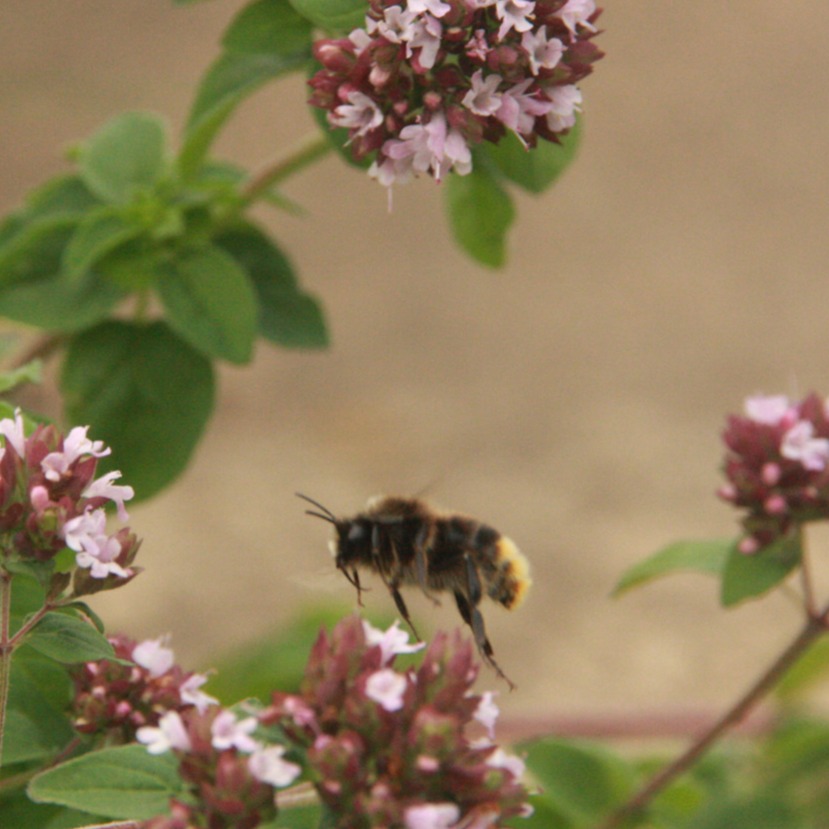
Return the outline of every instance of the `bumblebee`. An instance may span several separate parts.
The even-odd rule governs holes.
[[[435,604],[439,604],[433,593],[452,592],[461,617],[471,629],[481,658],[511,686],[515,687],[495,661],[479,605],[484,594],[509,609],[520,606],[531,584],[528,562],[511,540],[493,528],[467,516],[438,513],[421,499],[380,496],[369,499],[363,512],[348,518],[339,518],[326,507],[306,495],[295,493],[316,508],[305,513],[331,523],[334,531],[329,545],[336,566],[357,590],[359,605],[363,590],[360,580],[359,569],[371,570],[378,574],[390,592],[398,610],[416,637],[420,639],[399,589],[405,585],[418,586]]]

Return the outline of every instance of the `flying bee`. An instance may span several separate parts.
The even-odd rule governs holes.
[[[451,592],[463,620],[471,629],[481,657],[513,688],[512,683],[495,661],[479,607],[483,594],[510,610],[521,604],[531,583],[528,562],[511,540],[493,528],[467,516],[437,513],[421,499],[379,496],[369,499],[364,511],[352,517],[339,518],[326,507],[306,495],[295,493],[316,508],[305,512],[332,524],[333,533],[329,546],[337,567],[357,590],[359,605],[363,590],[360,580],[359,569],[371,570],[378,574],[390,592],[400,614],[419,639],[399,588],[408,585],[419,587],[435,604],[439,603],[432,593]]]

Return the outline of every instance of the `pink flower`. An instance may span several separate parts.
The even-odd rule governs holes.
[[[472,717],[486,728],[490,740],[494,739],[494,729],[497,718],[500,712],[494,701],[495,692],[487,691],[482,694],[478,706]]]
[[[121,544],[117,537],[106,535],[106,516],[103,509],[85,511],[82,515],[71,519],[64,524],[62,530],[66,546],[76,552],[76,563],[78,567],[89,568],[91,577],[103,579],[111,574],[125,579],[131,575],[132,571],[121,566],[116,560],[122,551]]]
[[[95,480],[84,491],[82,496],[89,499],[96,498],[104,498],[112,501],[116,504],[119,520],[128,521],[128,516],[123,502],[134,498],[134,489],[127,485],[117,485],[112,482],[123,476],[120,471],[114,470]]]
[[[256,748],[248,759],[248,767],[252,775],[258,780],[274,787],[282,787],[291,785],[301,772],[301,767],[294,763],[288,761],[283,758],[286,749],[281,745]]]
[[[396,655],[416,653],[425,647],[425,643],[421,642],[409,643],[409,633],[399,627],[399,620],[395,621],[386,631],[378,630],[363,619],[363,628],[367,645],[372,646],[380,645],[382,657],[382,664],[387,665]]]
[[[534,0],[495,0],[496,14],[501,21],[501,25],[498,32],[498,39],[503,40],[509,31],[513,29],[517,32],[525,32],[533,28],[533,22],[529,18],[535,8]]]
[[[532,79],[528,79],[505,91],[502,96],[501,105],[495,115],[507,128],[511,130],[520,138],[533,132],[536,117],[549,113],[553,106],[551,102],[538,99],[526,91],[532,83]]]
[[[375,102],[368,95],[352,89],[347,95],[348,103],[337,106],[329,116],[329,122],[335,126],[347,128],[354,131],[352,138],[358,136],[362,136],[381,125],[383,121],[383,114]]]
[[[826,467],[829,456],[829,438],[814,438],[814,427],[812,423],[801,420],[789,429],[783,437],[781,445],[781,455],[787,459],[799,461],[805,469],[812,471],[821,471]]]
[[[791,410],[791,404],[787,396],[780,395],[772,396],[756,395],[745,400],[744,409],[748,417],[755,422],[775,427]]]
[[[405,823],[406,829],[451,829],[460,818],[460,809],[453,803],[427,803],[420,805],[410,806],[405,813]]]
[[[589,23],[589,18],[595,13],[596,9],[594,0],[569,0],[556,14],[575,37],[577,28],[580,25],[591,31],[595,31],[595,27]]]
[[[546,121],[550,131],[559,132],[572,128],[576,121],[576,112],[580,111],[580,106],[582,99],[582,95],[579,89],[573,85],[548,87],[545,92],[551,101],[551,107],[546,116]]]
[[[521,45],[528,52],[530,70],[533,75],[538,75],[540,68],[553,69],[561,60],[564,50],[562,42],[557,38],[547,38],[545,26],[536,31],[527,31],[522,34]]]
[[[482,70],[476,70],[471,79],[471,87],[462,100],[463,105],[477,115],[488,116],[496,114],[501,106],[502,99],[497,90],[503,79],[500,75],[494,73],[490,74],[484,79]]]
[[[225,709],[218,714],[211,725],[211,742],[214,748],[220,751],[232,748],[242,752],[249,753],[257,749],[261,744],[250,736],[258,727],[258,721],[254,716],[239,720],[232,711]]]
[[[156,639],[145,640],[139,643],[133,648],[132,658],[135,663],[148,670],[150,677],[158,677],[170,670],[175,661],[173,650],[166,646],[169,641],[169,636],[163,636]]]
[[[41,461],[41,467],[46,478],[51,481],[58,481],[68,473],[70,467],[83,455],[89,455],[96,458],[104,457],[110,454],[111,450],[100,441],[90,441],[86,436],[89,427],[74,427],[64,439],[62,450],[50,453]]]
[[[14,419],[4,418],[0,421],[0,435],[4,436],[8,445],[12,446],[19,457],[23,458],[25,454],[25,439],[24,424],[20,408],[15,410]],[[2,457],[2,453],[0,453],[0,458]]]
[[[436,18],[440,18],[446,15],[452,8],[449,4],[442,2],[442,0],[408,0],[407,7],[409,11],[418,14],[428,13]]]
[[[416,59],[420,67],[425,70],[433,68],[441,44],[442,26],[436,18],[427,14],[412,23],[411,30],[407,38],[407,56],[411,58],[414,49],[421,49]]]
[[[218,700],[210,695],[200,690],[201,686],[207,682],[208,678],[205,674],[194,673],[180,684],[179,690],[182,703],[192,705],[202,714],[209,706],[218,704]]]
[[[366,681],[365,692],[367,697],[377,703],[383,708],[390,712],[400,710],[403,706],[403,699],[407,686],[407,682],[405,677],[391,669],[384,668],[370,675]]]
[[[188,752],[191,748],[190,738],[178,712],[171,710],[164,714],[159,721],[158,726],[145,726],[138,729],[135,736],[139,742],[147,746],[147,751],[152,754],[162,754],[171,749]]]

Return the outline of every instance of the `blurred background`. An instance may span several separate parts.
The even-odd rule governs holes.
[[[781,595],[725,613],[718,606],[716,584],[701,576],[674,577],[614,601],[608,595],[623,569],[672,540],[735,535],[734,515],[716,499],[724,418],[750,393],[829,393],[826,142],[829,135],[829,5],[804,0],[662,3],[606,0],[599,43],[608,55],[584,83],[585,127],[581,154],[559,183],[541,198],[520,195],[507,268],[493,273],[473,264],[454,247],[443,217],[440,187],[426,180],[396,189],[392,214],[382,188],[331,156],[289,182],[284,191],[308,211],[300,218],[265,209],[256,214],[291,255],[302,281],[324,301],[334,344],[328,352],[291,352],[260,345],[251,367],[221,371],[218,409],[192,466],[171,490],[131,510],[131,524],[145,540],[139,559],[146,571],[128,588],[93,601],[110,626],[141,638],[169,632],[183,665],[205,668],[219,655],[282,623],[310,603],[354,605],[353,589],[332,569],[325,524],[306,517],[294,491],[306,492],[342,515],[359,510],[369,495],[426,493],[436,504],[476,516],[512,537],[532,561],[535,586],[515,615],[490,605],[484,613],[497,657],[520,689],[499,699],[510,713],[576,714],[724,705],[766,665],[801,625],[796,606]],[[165,115],[175,135],[182,129],[198,78],[218,52],[218,37],[242,2],[220,0],[177,8],[166,0],[3,1],[0,24],[0,210],[8,213],[34,185],[66,168],[63,152],[121,110],[148,109]],[[313,129],[302,78],[293,75],[250,99],[217,144],[219,155],[257,169]],[[438,612],[413,592],[409,607],[432,630],[459,622],[449,601]],[[372,609],[392,610],[384,589],[365,596]],[[38,404],[55,414],[57,402],[44,393]],[[499,686],[494,675],[483,673],[483,687]]]

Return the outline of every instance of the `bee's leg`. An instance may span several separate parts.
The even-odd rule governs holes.
[[[423,592],[432,602],[436,606],[440,606],[439,600],[430,592],[428,584],[428,567],[427,546],[429,531],[428,525],[425,522],[418,531],[414,541],[415,573],[418,584]]]
[[[470,556],[466,553],[465,557],[466,571],[466,594],[459,591],[454,592],[457,606],[462,617],[472,630],[476,644],[483,660],[492,667],[499,676],[507,682],[511,690],[515,688],[514,684],[504,673],[494,658],[494,652],[486,633],[483,617],[478,607],[482,594],[480,578],[477,569]]]
[[[409,612],[404,600],[398,589],[397,585],[393,584],[388,584],[390,592],[401,615],[412,631],[412,632],[417,640],[422,641],[422,639],[414,626],[409,614]]]

